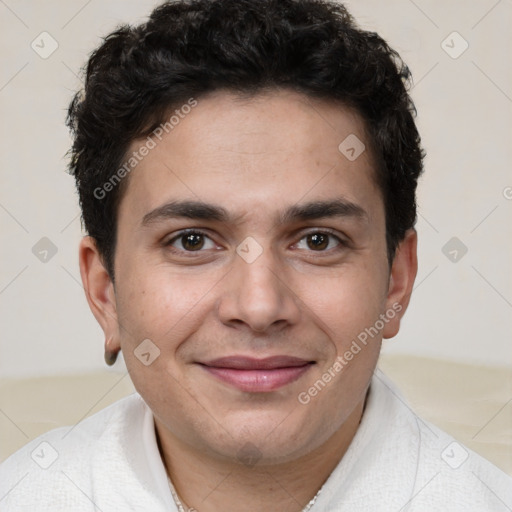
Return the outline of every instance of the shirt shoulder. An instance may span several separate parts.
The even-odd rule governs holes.
[[[416,512],[428,508],[433,511],[443,511],[447,509],[454,512],[483,511],[503,511],[512,510],[512,477],[483,457],[437,427],[418,418],[421,441],[418,456],[418,468],[410,510]]]
[[[397,387],[385,374],[377,369],[372,379],[365,410],[357,432],[349,448],[325,484],[313,510],[333,512],[387,512],[391,510],[406,512],[465,512],[512,511],[512,478],[491,463],[415,413]]]
[[[73,426],[54,429],[31,441],[0,464],[0,509],[4,512],[53,511],[76,510],[83,511],[96,510],[106,494],[110,494],[117,486],[124,487],[135,481],[142,490],[150,488],[149,484],[140,480],[140,474],[150,476],[143,437],[144,425],[153,419],[149,409],[138,393],[133,393]],[[128,493],[120,493],[123,498]]]
[[[49,468],[56,460],[65,461],[78,455],[85,456],[90,455],[92,450],[103,438],[111,436],[124,422],[126,416],[139,415],[142,411],[142,402],[139,395],[134,393],[112,404],[91,416],[73,425],[53,429],[32,440],[5,460],[0,466],[0,471],[13,470],[17,468],[28,470],[32,468],[34,463],[39,467]],[[58,453],[52,443],[63,448],[62,453]],[[48,454],[49,458],[43,460]]]

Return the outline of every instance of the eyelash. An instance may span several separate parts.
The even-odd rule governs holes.
[[[188,251],[184,249],[177,249],[171,246],[173,243],[185,236],[191,234],[201,235],[213,241],[207,233],[198,229],[186,229],[181,231],[162,245],[167,248],[176,253],[185,254],[188,256],[193,257],[205,251],[206,250]],[[338,245],[334,248],[316,251],[312,250],[308,251],[314,253],[330,253],[333,251],[337,251],[348,246],[348,242],[342,239],[329,229],[325,228],[323,229],[319,229],[305,233],[301,237],[294,245],[295,245],[310,235],[319,234],[324,234],[334,238]]]

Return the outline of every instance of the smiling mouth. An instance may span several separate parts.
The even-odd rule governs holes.
[[[298,379],[304,375],[316,362],[289,356],[276,356],[260,359],[241,356],[231,356],[217,359],[203,363],[199,363],[207,372],[219,380],[245,392],[270,392],[278,389]]]

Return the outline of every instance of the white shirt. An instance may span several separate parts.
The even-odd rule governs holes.
[[[416,416],[390,381],[378,369],[373,377],[365,410],[358,430],[345,455],[325,483],[311,512],[512,512],[512,478],[475,453],[456,442],[447,434]],[[122,512],[126,511],[177,512],[157,445],[152,412],[138,393],[134,393],[97,413],[75,426],[55,429],[30,442],[0,465],[0,512]]]

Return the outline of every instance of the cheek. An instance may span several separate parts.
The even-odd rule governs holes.
[[[307,292],[307,302],[317,315],[329,329],[330,336],[340,345],[344,345],[366,328],[372,327],[385,307],[387,286],[386,275],[376,271],[376,265],[369,265],[358,268],[353,268],[325,281],[322,288],[316,287]]]
[[[116,292],[118,318],[123,352],[133,351],[142,340],[149,339],[157,345],[161,352],[170,355],[176,352],[181,343],[201,326],[201,320],[213,306],[212,301],[215,294],[215,286],[223,276],[217,272],[201,273],[195,275],[185,270],[171,269],[163,265],[150,266],[146,265],[127,270],[125,274],[119,273],[119,283],[123,284]]]

